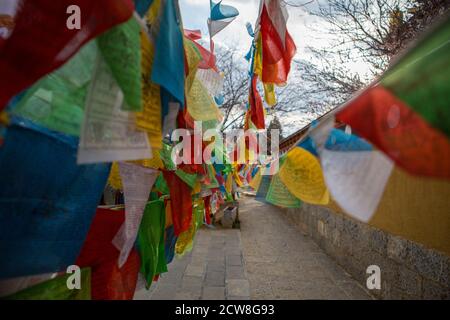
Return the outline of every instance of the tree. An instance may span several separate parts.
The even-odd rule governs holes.
[[[222,94],[224,98],[224,101],[220,108],[224,116],[224,119],[221,128],[221,132],[231,129],[242,127],[244,119],[248,97],[249,78],[244,58],[234,49],[217,48],[216,53],[218,69],[224,73],[224,84]]]
[[[449,1],[443,0],[330,0],[319,2],[317,9],[311,10],[311,14],[316,16],[326,23],[330,34],[336,39],[329,47],[322,48],[308,47],[317,63],[312,63],[296,60],[296,68],[301,72],[303,80],[312,84],[312,89],[305,98],[313,104],[320,106],[321,111],[325,112],[348,99],[354,93],[367,85],[386,70],[392,60],[396,56],[434,20],[448,11]],[[347,63],[356,61],[368,66],[369,72],[363,75],[351,71]]]

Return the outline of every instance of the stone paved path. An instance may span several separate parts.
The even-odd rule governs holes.
[[[243,198],[240,202],[240,210],[241,230],[233,229],[214,229],[202,228],[197,235],[193,251],[180,259],[176,259],[168,266],[169,272],[163,275],[159,281],[153,284],[150,290],[140,289],[136,291],[135,299],[208,299],[212,300],[231,299],[371,299],[364,289],[329,258],[309,237],[305,236],[287,221],[276,207],[260,203],[251,198]]]

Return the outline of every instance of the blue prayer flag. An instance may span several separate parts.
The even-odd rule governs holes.
[[[83,244],[102,194],[110,169],[110,164],[77,165],[76,161],[78,138],[51,131],[23,119],[13,118],[10,126],[7,130],[4,143],[0,148],[0,175],[1,179],[0,194],[0,278],[7,278],[61,271],[75,262]]]

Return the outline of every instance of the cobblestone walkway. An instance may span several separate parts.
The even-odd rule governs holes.
[[[203,228],[198,232],[192,252],[179,259],[177,257],[169,266],[169,272],[163,275],[158,282],[154,283],[149,291],[142,288],[136,291],[135,299],[194,299],[209,299],[213,300],[230,299],[369,299],[370,297],[355,281],[340,268],[309,238],[303,235],[283,217],[277,208],[257,202],[252,198],[245,198],[240,200],[240,210],[241,230],[233,229],[215,229]]]
[[[250,285],[250,299],[371,299],[365,290],[316,245],[312,239],[304,235],[284,218],[279,209],[273,206],[261,203],[251,198],[246,198],[240,204],[241,235],[244,261],[246,272]]]

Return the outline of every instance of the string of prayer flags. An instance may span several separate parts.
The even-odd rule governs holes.
[[[223,5],[221,0],[217,3],[215,3],[211,0],[210,1],[210,10],[211,8],[210,17],[208,20],[208,24],[209,32],[211,38],[221,31],[233,21],[239,15],[239,11],[235,8],[229,5]]]
[[[0,149],[0,174],[3,187],[0,188],[0,200],[2,204],[0,211],[0,251],[2,255],[0,262],[0,278],[7,278],[60,271],[73,264],[81,249],[107,180],[110,168],[110,164],[76,165],[75,158],[78,141],[75,137],[54,132],[23,119],[13,118],[6,132],[4,143]]]
[[[4,108],[12,97],[31,85],[43,76],[61,66],[71,57],[86,43],[91,39],[116,25],[128,20],[133,14],[134,6],[131,0],[119,0],[115,1],[105,0],[92,1],[88,0],[62,0],[58,1],[38,0],[26,0],[22,2],[15,18],[15,25],[10,37],[6,39],[0,49],[0,69],[2,73],[0,80],[0,110]],[[79,29],[74,30],[67,27],[68,17],[67,8],[73,5],[77,5],[82,13]]]
[[[120,210],[104,209],[98,208],[92,223],[80,254],[77,259],[76,264],[82,268],[87,267],[91,267],[91,298],[94,300],[131,300],[135,292],[139,269],[140,269],[140,259],[136,249],[132,249],[125,264],[120,269],[117,263],[119,252],[112,243],[113,239],[126,219],[124,210]]]
[[[398,165],[412,174],[431,177],[450,179],[450,112],[448,106],[448,97],[450,78],[450,67],[448,63],[448,57],[450,53],[450,46],[448,40],[450,32],[450,19],[447,20],[422,41],[391,69],[387,71],[378,84],[371,87],[337,113],[337,119],[350,125],[358,134],[372,143],[386,154]]]
[[[89,268],[82,268],[80,274],[80,289],[70,289],[67,284],[70,279],[68,278],[74,275],[70,274],[64,274],[53,279],[43,282],[31,287],[27,288],[12,295],[1,298],[7,300],[91,300],[91,272]]]
[[[329,194],[326,187],[322,171],[319,161],[316,157],[304,149],[303,148],[295,147],[287,153],[286,158],[279,171],[280,178],[290,192],[299,199],[308,203],[326,205],[329,201]]]
[[[152,187],[158,175],[159,171],[129,163],[121,162],[119,164],[119,170],[123,186],[125,202],[125,221],[113,240],[114,245],[120,250],[119,263],[119,267],[122,267],[126,261],[131,250],[133,248],[142,218],[143,213]]]
[[[165,228],[165,217],[164,200],[156,200],[148,203],[145,210],[139,230],[138,237],[138,246],[141,259],[141,271],[145,278],[147,284],[147,288],[149,288],[155,276],[162,273],[167,272],[166,258],[164,250],[165,250],[164,232]]]
[[[114,79],[108,66],[102,57],[98,54],[96,68],[90,86],[85,107],[84,117],[78,150],[78,163],[89,163],[147,159],[152,158],[151,148],[150,147],[147,134],[134,128],[135,123],[133,114],[122,110],[122,106],[124,102],[124,96],[115,79]]]

